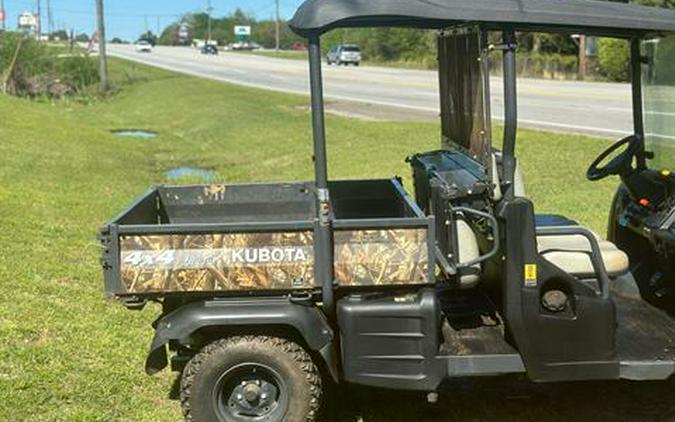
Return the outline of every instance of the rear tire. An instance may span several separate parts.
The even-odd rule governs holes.
[[[322,393],[320,372],[306,351],[297,344],[281,338],[261,336],[247,336],[222,339],[208,345],[192,358],[186,367],[181,380],[181,402],[186,422],[251,422],[263,419],[270,422],[314,422],[319,410]]]

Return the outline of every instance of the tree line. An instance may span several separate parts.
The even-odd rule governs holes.
[[[436,32],[401,28],[336,29],[323,36],[323,49],[327,50],[335,45],[346,43],[359,45],[366,60],[373,62],[394,63],[413,67],[434,68],[436,64]],[[556,78],[575,77],[578,70],[579,40],[567,34],[538,34],[526,33],[518,36],[520,58],[519,63],[521,74],[528,76]],[[267,48],[275,47],[275,20],[258,20],[239,9],[230,15],[211,19],[211,38],[221,45],[226,45],[236,41],[234,26],[247,25],[252,27],[251,40]],[[599,79],[622,81],[628,78],[629,64],[629,46],[624,40],[598,39],[587,70],[590,75]],[[177,45],[181,43],[179,32],[181,26],[187,25],[190,29],[188,43],[193,39],[207,39],[209,16],[205,13],[185,14],[180,20],[166,27],[156,40],[160,45]],[[299,43],[305,44],[305,40],[293,33],[284,21],[281,26],[280,42],[281,48],[288,49]],[[633,0],[634,3],[652,6],[675,8],[675,0]],[[499,57],[495,58],[495,71],[499,66]],[[144,34],[145,40],[154,34]]]

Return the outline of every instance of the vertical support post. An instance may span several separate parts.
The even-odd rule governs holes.
[[[634,125],[634,133],[639,138],[642,145],[640,152],[637,157],[637,161],[638,169],[646,169],[647,167],[645,152],[645,136],[644,123],[643,102],[642,79],[642,66],[641,41],[638,37],[631,40],[631,68],[632,90],[633,119]]]
[[[107,53],[106,46],[106,41],[105,20],[103,0],[96,0],[97,23],[99,43],[99,63],[100,85],[101,92],[107,92],[109,88],[108,75]]]
[[[309,39],[309,51],[312,116],[313,142],[316,194],[317,215],[315,220],[314,239],[315,281],[322,284],[322,294],[324,309],[327,315],[333,317],[335,312],[332,226],[331,222],[332,216],[328,186],[324,107],[320,38],[320,34],[312,34]]]
[[[505,111],[504,126],[503,151],[503,170],[505,181],[508,186],[505,196],[508,199],[514,199],[514,184],[516,164],[515,149],[518,123],[517,104],[517,79],[516,56],[516,39],[514,30],[508,30],[503,32],[503,67],[504,89],[504,107]]]

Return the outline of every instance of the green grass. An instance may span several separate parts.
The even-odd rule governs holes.
[[[283,50],[278,51],[270,50],[258,50],[256,51],[236,51],[236,53],[245,54],[253,54],[262,56],[269,57],[284,59],[301,60],[306,61],[308,56],[307,51]]]
[[[153,305],[141,313],[130,312],[103,297],[97,229],[152,184],[167,182],[163,173],[174,166],[190,165],[216,170],[226,182],[309,179],[312,175],[309,117],[302,109],[306,98],[225,85],[115,61],[113,73],[123,89],[115,97],[88,105],[77,103],[40,103],[0,96],[0,281],[0,421],[179,421],[179,404],[168,397],[176,376],[168,371],[151,378],[143,373],[144,360],[153,332],[149,324],[159,312]],[[333,420],[377,422],[393,421],[644,420],[653,419],[620,419],[645,411],[652,416],[672,393],[672,388],[657,383],[627,388],[625,384],[599,384],[565,387],[514,386],[510,383],[471,389],[465,385],[434,410],[425,406],[421,396],[360,389],[345,391]],[[541,211],[566,213],[602,232],[616,180],[593,184],[584,181],[584,168],[608,143],[595,139],[521,130],[520,152],[531,194]],[[437,124],[396,124],[367,122],[328,116],[330,171],[332,178],[385,177],[410,173],[402,159],[412,153],[438,147]],[[159,137],[150,141],[124,140],[109,134],[112,129],[141,128],[159,131]]]

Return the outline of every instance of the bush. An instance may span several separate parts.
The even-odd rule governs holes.
[[[630,57],[630,47],[628,41],[610,38],[603,38],[598,40],[598,60],[601,73],[610,80],[620,82],[624,82],[629,79]]]
[[[90,86],[98,83],[100,78],[96,61],[89,57],[78,56],[61,58],[58,63],[58,72],[60,81],[71,87],[76,91],[79,92]]]
[[[57,49],[48,46],[22,34],[9,32],[0,35],[0,74],[2,78],[0,82],[2,91],[13,95],[27,97],[40,97],[59,98],[80,92],[99,81],[95,60],[88,57],[80,56],[73,56],[59,57]]]
[[[578,59],[576,55],[561,54],[545,54],[537,53],[519,52],[517,56],[517,71],[519,76],[524,77],[555,79],[573,79],[577,77],[578,63]],[[490,65],[492,74],[502,75],[502,53],[499,51],[495,51],[490,54]]]

